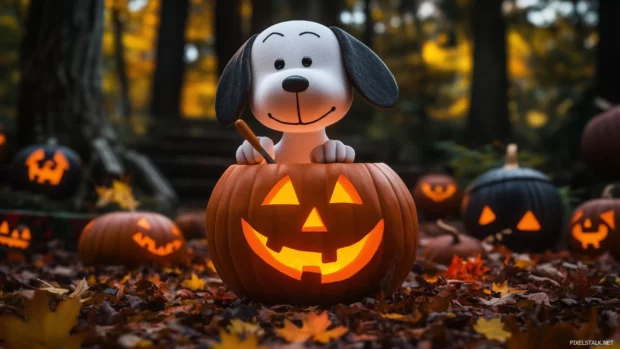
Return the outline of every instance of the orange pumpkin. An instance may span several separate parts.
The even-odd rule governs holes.
[[[579,255],[597,256],[608,251],[620,256],[620,235],[618,231],[620,223],[620,199],[616,199],[612,197],[613,185],[609,185],[604,190],[601,198],[590,200],[579,206],[573,213],[569,228],[568,236],[569,246],[573,252]]]
[[[78,254],[83,263],[87,265],[96,264],[138,265],[150,262],[167,265],[184,263],[188,257],[184,238],[177,226],[168,218],[159,214],[146,212],[114,212],[102,216],[92,221],[84,229],[80,237],[78,248]]]
[[[416,184],[413,191],[413,196],[419,211],[428,219],[436,219],[448,217],[457,213],[461,202],[461,193],[458,185],[453,177],[442,174],[430,174],[420,178]]]
[[[267,164],[250,166],[232,165],[224,174],[214,189],[206,211],[207,238],[212,259],[222,279],[236,294],[271,303],[331,303],[358,299],[375,294],[381,290],[389,294],[400,286],[407,276],[414,261],[418,242],[418,225],[415,205],[407,188],[394,171],[384,164],[298,164],[276,165]]]

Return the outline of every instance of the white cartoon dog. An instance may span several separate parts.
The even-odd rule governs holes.
[[[355,157],[354,149],[336,140],[329,140],[324,129],[342,119],[351,107],[354,89],[370,104],[377,108],[390,108],[395,105],[399,93],[397,84],[391,72],[379,57],[368,47],[341,29],[334,27],[329,28],[314,22],[304,21],[289,21],[274,25],[257,35],[252,36],[237,52],[225,68],[218,84],[215,105],[217,118],[223,125],[230,125],[240,118],[248,102],[255,117],[265,126],[283,132],[282,138],[275,146],[272,140],[266,137],[259,137],[261,145],[278,163],[320,163],[353,162]],[[237,150],[236,157],[238,164],[255,164],[264,162],[263,157],[246,141]]]

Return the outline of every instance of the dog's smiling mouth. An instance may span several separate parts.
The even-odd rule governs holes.
[[[299,122],[290,122],[282,121],[273,116],[271,113],[268,113],[268,117],[271,119],[275,120],[277,122],[288,125],[309,125],[317,122],[328,116],[330,114],[336,110],[336,106],[332,106],[330,110],[326,113],[318,118],[312,121],[308,122],[303,122],[301,118],[301,114],[299,100],[299,93],[295,93],[296,95],[297,114]]]

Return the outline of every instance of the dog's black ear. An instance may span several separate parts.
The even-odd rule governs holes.
[[[251,51],[253,43],[257,35],[253,35],[244,43],[227,64],[219,80],[216,93],[215,106],[217,120],[222,124],[226,126],[233,124],[236,120],[240,119],[246,107],[251,86]]]
[[[393,107],[396,104],[399,94],[398,86],[392,73],[381,59],[366,45],[338,27],[330,27],[338,39],[341,49],[345,68],[350,81],[366,102],[380,109]]]

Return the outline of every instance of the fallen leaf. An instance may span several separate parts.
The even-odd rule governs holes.
[[[134,211],[139,206],[139,202],[135,198],[132,193],[132,189],[129,184],[118,180],[113,180],[111,187],[96,187],[96,191],[99,197],[96,205],[99,207],[103,207],[111,203],[117,203],[122,209]]]
[[[542,292],[538,292],[540,293],[536,293],[525,295],[520,295],[532,301],[533,301],[537,304],[542,305],[551,306],[550,302],[550,298],[547,293]]]
[[[69,296],[71,298],[75,298],[80,299],[82,294],[88,290],[89,288],[87,280],[84,277],[83,279],[79,281],[74,290]]]
[[[69,290],[63,288],[51,287],[46,287],[38,289],[44,291],[54,294],[61,295],[63,295],[69,292]]]
[[[129,333],[120,336],[117,340],[118,344],[125,348],[138,348],[149,347],[153,345],[151,341],[142,338],[134,334]]]
[[[194,291],[203,290],[205,286],[206,282],[198,277],[195,273],[192,273],[191,278],[191,279],[186,280],[182,281],[181,286],[185,288],[187,288]]]
[[[265,349],[267,348],[264,346],[258,346],[258,338],[254,335],[250,335],[242,339],[236,335],[227,333],[226,331],[220,331],[220,343],[213,344],[212,348],[215,349]]]
[[[489,320],[483,318],[479,318],[476,323],[473,327],[476,332],[484,335],[486,339],[492,340],[496,340],[503,343],[512,336],[511,332],[504,330],[504,325],[501,318],[496,318]]]
[[[290,343],[296,343],[305,341],[311,338],[315,341],[325,344],[329,342],[330,340],[339,338],[343,335],[348,332],[348,328],[340,326],[334,328],[328,331],[327,328],[332,325],[331,319],[329,320],[327,312],[324,312],[319,315],[313,312],[310,312],[305,315],[302,321],[302,327],[300,328],[290,321],[286,320],[283,328],[276,329],[276,334]]]
[[[239,336],[248,336],[246,335],[254,334],[260,337],[264,334],[264,330],[257,324],[245,322],[239,319],[232,319],[226,329],[232,334]]]
[[[464,260],[458,256],[454,255],[450,265],[446,271],[445,274],[446,279],[454,279],[466,281],[477,281],[484,279],[490,268],[485,266],[480,254],[479,254],[473,259]]]
[[[475,298],[479,301],[484,304],[488,306],[498,306],[512,304],[516,303],[515,296],[518,294],[514,293],[509,293],[499,298],[492,298],[488,300],[486,300],[482,298]]]
[[[25,301],[24,308],[25,321],[15,316],[5,315],[0,316],[0,338],[4,339],[10,348],[46,348],[50,349],[63,348],[79,348],[84,338],[82,334],[70,335],[71,329],[76,325],[81,306],[78,300],[70,298],[60,302],[54,312],[49,312],[47,292],[41,290],[36,291],[32,300]]]
[[[493,282],[491,290],[494,292],[500,293],[502,297],[507,294],[510,293],[524,293],[528,291],[526,290],[513,288],[509,288],[507,283],[509,282],[505,281],[501,284],[500,284]],[[491,294],[491,292],[485,289],[485,293]]]

